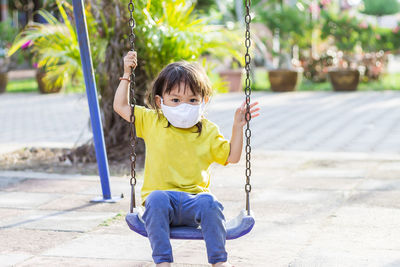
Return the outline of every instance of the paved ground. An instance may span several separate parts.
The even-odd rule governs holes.
[[[29,93],[24,93],[20,94],[5,94],[0,96],[0,123],[1,127],[0,136],[0,151],[11,150],[23,146],[72,147],[77,144],[83,143],[91,137],[89,126],[89,113],[87,101],[85,95],[72,94],[74,95],[54,94],[44,95]]]
[[[400,200],[400,125],[400,94],[392,92],[372,93],[323,93],[253,94],[262,107],[262,116],[253,122],[252,209],[256,216],[256,225],[253,231],[243,238],[227,242],[227,248],[232,262],[239,266],[400,266]],[[147,240],[129,231],[123,218],[128,208],[128,198],[113,204],[93,204],[88,201],[101,194],[98,177],[90,176],[0,171],[0,266],[151,266],[151,251]],[[51,95],[41,96],[33,94],[11,95],[0,95],[0,152],[5,152],[25,145],[72,146],[90,137],[87,127],[88,115],[85,99],[80,96]],[[226,167],[214,166],[212,190],[224,204],[227,219],[234,217],[244,205],[243,183],[244,162]],[[222,131],[229,137],[234,107],[241,103],[242,95],[230,94],[215,97],[209,109],[209,117],[220,125]],[[203,241],[173,241],[176,266],[207,266]],[[128,181],[126,177],[111,177],[112,193],[129,195]]]
[[[322,92],[312,93],[308,92],[279,94],[269,93],[253,93],[253,99],[259,101],[262,109],[262,116],[254,120],[252,126],[254,151],[297,151],[383,153],[396,154],[400,153],[400,92],[372,92],[342,93]],[[49,95],[27,94],[5,94],[0,97],[0,124],[2,128],[0,132],[0,146],[6,147],[22,145],[71,146],[86,141],[91,135],[88,125],[89,117],[86,98],[82,95]],[[239,94],[231,94],[215,97],[209,107],[209,118],[217,123],[226,136],[230,136],[234,108],[241,103],[243,96]]]

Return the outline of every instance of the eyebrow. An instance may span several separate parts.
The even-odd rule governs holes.
[[[170,94],[170,96],[181,97],[181,95],[175,94]],[[196,97],[196,95],[192,94],[190,95],[188,96],[190,97]]]

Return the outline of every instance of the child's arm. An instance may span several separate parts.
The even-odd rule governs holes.
[[[113,110],[117,113],[123,118],[128,121],[130,121],[131,109],[129,103],[129,81],[123,79],[120,82],[115,94],[113,105]],[[137,65],[137,61],[136,52],[130,51],[124,58],[124,71],[123,78],[129,79],[131,72],[131,66],[135,69]]]
[[[245,102],[235,111],[234,121],[232,129],[232,136],[230,142],[230,152],[229,156],[227,160],[230,163],[235,163],[239,162],[241,155],[243,144],[243,126],[246,125],[246,121],[245,117],[246,111],[246,106]],[[260,110],[260,108],[253,108],[259,103],[257,102],[250,104],[250,113],[252,118],[259,116],[259,113],[254,113]]]

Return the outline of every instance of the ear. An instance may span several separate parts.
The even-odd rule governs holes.
[[[161,109],[161,97],[158,95],[156,95],[155,98],[155,103],[157,107]]]
[[[207,104],[209,100],[209,96],[205,96],[204,98],[204,102]]]

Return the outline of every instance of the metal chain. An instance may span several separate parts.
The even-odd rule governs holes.
[[[245,132],[246,142],[246,173],[245,171],[246,179],[246,183],[245,187],[246,195],[246,210],[250,216],[250,210],[249,195],[251,191],[250,177],[251,175],[251,151],[250,140],[251,136],[250,123],[251,118],[250,107],[251,84],[250,75],[250,65],[251,59],[249,51],[251,45],[250,34],[250,25],[251,19],[250,12],[251,0],[246,0],[246,10],[245,21],[246,25],[245,38],[245,48],[246,46],[245,63],[246,77],[245,81],[246,111],[245,117],[247,123]],[[132,67],[130,79],[130,103],[131,107],[130,126],[131,162],[131,177],[130,182],[132,190],[131,205],[131,213],[136,206],[135,203],[135,192],[134,187],[136,184],[136,173],[135,169],[136,161],[136,154],[135,149],[137,140],[136,135],[134,110],[136,102],[134,97],[135,75],[133,68]],[[135,36],[134,31],[135,25],[135,21],[133,17],[134,7],[133,1],[130,0],[128,7],[130,14],[129,24],[131,31],[129,35],[129,39],[131,46],[131,51],[134,51],[134,46]]]
[[[251,155],[251,150],[250,139],[251,135],[250,124],[251,117],[250,108],[251,82],[250,75],[250,65],[251,59],[249,51],[251,45],[250,32],[250,26],[251,18],[250,14],[251,0],[246,0],[246,9],[245,22],[246,26],[245,37],[245,48],[246,46],[245,63],[246,76],[245,83],[246,107],[246,111],[245,118],[247,123],[245,132],[246,142],[245,150],[246,152],[246,169],[245,173],[246,177],[246,183],[245,187],[246,197],[246,210],[248,215],[250,215],[250,198],[251,186],[250,182],[251,170],[251,161],[250,163]]]
[[[136,207],[135,198],[136,173],[135,166],[136,168],[136,153],[135,149],[137,142],[135,123],[135,118],[134,111],[136,103],[135,95],[135,75],[134,70],[135,69],[131,68],[129,95],[131,109],[130,122],[130,140],[131,152],[130,156],[131,166],[131,176],[130,180],[131,190],[131,197],[130,212],[132,213],[134,208]],[[134,5],[132,0],[130,2],[128,5],[128,9],[130,13],[129,25],[130,29],[129,39],[131,47],[131,51],[134,51],[134,46],[135,36],[134,32],[135,24],[135,20],[133,16],[134,9]]]

